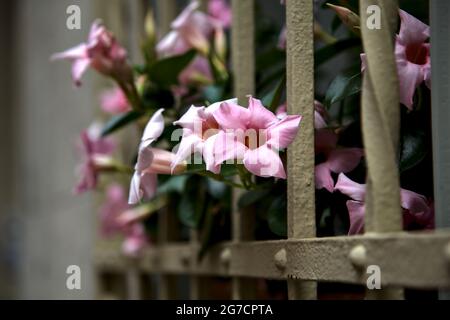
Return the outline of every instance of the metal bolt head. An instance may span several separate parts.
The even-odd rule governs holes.
[[[349,258],[353,265],[357,267],[363,267],[367,264],[367,260],[366,249],[363,245],[358,245],[353,248],[352,249],[349,254]]]
[[[285,269],[287,264],[287,254],[285,249],[280,249],[274,256],[274,260],[275,266],[279,269]]]
[[[223,249],[220,255],[220,260],[223,265],[228,265],[231,259],[231,252],[230,248],[226,248],[224,249]]]
[[[447,261],[448,262],[450,263],[450,243],[446,243],[448,244],[444,247],[444,254]]]

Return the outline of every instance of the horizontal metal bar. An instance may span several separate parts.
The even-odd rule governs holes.
[[[379,266],[381,273],[381,282],[383,286],[397,286],[413,288],[450,288],[450,234],[447,230],[438,232],[371,234],[362,236],[270,241],[258,241],[238,243],[223,243],[212,248],[199,264],[190,267],[190,257],[197,252],[190,244],[176,243],[149,248],[138,263],[143,272],[156,273],[211,275],[229,277],[233,276],[284,279],[293,278],[297,279],[360,284],[366,284],[367,266],[372,265]],[[99,269],[122,271],[127,267],[127,261],[121,254],[117,246],[109,246],[104,244],[97,247],[96,264]],[[350,254],[355,247],[358,254]]]

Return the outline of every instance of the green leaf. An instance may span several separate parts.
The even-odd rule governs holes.
[[[208,192],[211,196],[217,199],[221,199],[224,197],[227,190],[227,186],[223,183],[219,181],[215,180],[211,178],[207,178],[207,182]]]
[[[182,193],[186,184],[186,180],[190,177],[186,175],[179,175],[177,176],[172,176],[160,186],[158,188],[158,193],[160,194],[173,192]]]
[[[286,195],[282,195],[274,199],[268,210],[267,217],[268,225],[271,231],[275,234],[279,236],[283,237],[287,236],[287,200]]]
[[[203,93],[205,100],[211,103],[212,103],[223,100],[223,98],[222,100],[224,90],[223,86],[217,85],[209,85],[204,88]]]
[[[316,68],[333,57],[342,52],[353,47],[355,47],[361,44],[361,40],[357,38],[348,38],[350,39],[341,40],[334,43],[326,46],[319,49],[315,52],[315,66]]]
[[[418,131],[405,133],[402,138],[401,148],[400,163],[400,172],[403,172],[416,166],[426,157],[427,153],[427,142],[425,133],[419,130]]]
[[[262,200],[269,195],[270,191],[271,190],[265,189],[261,190],[253,190],[246,192],[239,198],[238,203],[239,208],[247,207]]]
[[[197,228],[201,221],[205,210],[206,194],[204,179],[193,176],[187,181],[186,186],[182,194],[180,202],[178,206],[178,216],[181,222],[185,225],[191,228]]]
[[[138,119],[145,114],[141,113],[143,112],[133,111],[129,111],[129,112],[112,117],[103,128],[101,134],[102,136],[106,136],[127,125],[133,122]]]
[[[270,92],[267,95],[262,98],[262,102],[264,106],[268,106],[268,109],[274,112],[276,109],[280,104],[281,99],[286,83],[286,79],[287,78],[283,77],[277,86]]]
[[[150,66],[148,73],[150,79],[157,84],[162,87],[170,87],[170,86],[178,83],[178,77],[181,72],[186,68],[193,59],[197,53],[195,50],[191,50],[181,55],[166,58],[159,60]]]
[[[350,76],[343,74],[339,75],[333,80],[328,89],[325,96],[324,105],[328,108],[333,104],[341,101],[361,91],[361,73]]]

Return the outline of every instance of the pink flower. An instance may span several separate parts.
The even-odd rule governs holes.
[[[216,20],[221,22],[223,27],[227,28],[231,26],[232,18],[232,11],[227,1],[223,0],[209,0],[208,5],[208,14]]]
[[[208,84],[212,82],[213,78],[209,62],[205,57],[197,55],[192,61],[180,74],[178,78],[181,88],[186,88],[190,85],[197,84]]]
[[[135,223],[126,227],[124,231],[125,239],[122,245],[122,250],[124,254],[131,257],[135,257],[139,256],[139,255],[149,242],[149,240],[146,235],[144,226],[140,223]]]
[[[115,146],[114,142],[109,138],[102,138],[100,134],[100,129],[99,124],[94,124],[89,128],[81,132],[80,136],[81,138],[81,144],[79,148],[83,158],[83,162],[80,167],[81,178],[75,189],[75,193],[78,194],[95,188],[97,184],[97,177],[98,173],[103,167],[107,167],[110,159],[110,155],[113,153]]]
[[[434,212],[432,207],[424,196],[408,190],[402,189],[400,190],[401,198],[401,205],[403,209],[403,220],[404,228],[419,227],[423,229],[429,229],[433,228],[434,222]],[[364,202],[366,188],[364,184],[359,184],[351,180],[341,173],[336,184],[335,189],[346,195],[352,199],[347,201],[347,207],[349,212],[350,224],[349,235],[364,233],[364,215],[365,211]]]
[[[72,77],[74,82],[77,86],[81,85],[81,78],[83,73],[90,67],[96,70],[100,73],[114,78],[119,81],[126,83],[132,81],[132,71],[130,67],[126,62],[127,56],[126,50],[119,45],[113,34],[104,27],[100,21],[95,21],[92,25],[87,42],[62,52],[54,54],[51,58],[52,60],[63,59],[67,59],[73,62],[72,67]]]
[[[328,118],[327,112],[326,110],[321,103],[316,100],[314,102],[314,125],[315,129],[321,129],[327,127],[326,119]],[[287,115],[287,107],[286,103],[284,103],[277,108],[275,112],[277,118],[282,119],[286,117]]]
[[[325,120],[328,116],[323,106],[317,101],[314,102],[315,108],[315,153],[325,159],[323,161],[315,166],[315,181],[316,189],[320,189],[324,188],[330,192],[333,192],[334,188],[334,181],[331,173],[347,173],[355,169],[360,162],[361,158],[364,154],[363,150],[359,148],[337,148],[338,136],[332,129],[328,129],[327,124]]]
[[[180,164],[172,169],[172,163],[175,158],[174,154],[168,151],[156,148],[152,148],[151,145],[162,133],[164,128],[164,120],[162,116],[163,109],[159,109],[152,117],[149,121],[144,131],[139,148],[137,162],[135,168],[135,172],[132,178],[130,186],[129,201],[130,204],[135,204],[139,202],[143,199],[150,199],[155,195],[157,186],[157,174],[163,174],[180,173],[185,170],[185,164]]]
[[[332,172],[337,173],[347,173],[355,169],[360,162],[361,158],[364,154],[363,149],[357,148],[337,148],[337,135],[330,129],[316,130],[316,154],[322,155],[325,159],[322,163],[315,165],[315,180],[316,188],[320,189],[324,188],[330,192],[333,192],[334,188],[334,181],[331,174]]]
[[[122,248],[123,253],[128,256],[135,257],[139,255],[144,247],[149,243],[143,226],[141,222],[124,223],[120,219],[123,214],[135,209],[131,209],[127,202],[124,188],[117,184],[113,184],[108,187],[106,195],[106,201],[100,209],[100,221],[101,233],[103,237],[110,237],[117,234],[122,234],[124,237]]]
[[[165,56],[169,56],[181,54],[193,48],[198,50],[203,53],[207,53],[209,50],[209,40],[216,29],[222,26],[206,14],[198,10],[199,3],[196,1],[188,5],[175,20],[171,24],[172,31],[167,34],[157,45],[156,49],[159,55]]]
[[[126,96],[120,88],[117,87],[112,89],[106,90],[101,94],[100,101],[101,109],[105,112],[112,114],[118,114],[126,112],[132,109],[131,108]]]
[[[252,173],[258,176],[269,177],[286,178],[286,174],[278,151],[287,148],[293,141],[297,133],[301,119],[300,115],[289,115],[282,119],[277,118],[274,114],[263,106],[260,100],[250,97],[249,98],[249,107],[245,108],[233,102],[225,101],[212,113],[214,117],[221,129],[217,135],[215,143],[214,152],[215,164],[218,165],[225,161],[237,159],[242,160],[245,167]]]
[[[412,110],[414,93],[418,86],[423,82],[431,89],[431,71],[430,44],[426,42],[430,35],[429,26],[402,10],[399,10],[401,21],[400,31],[396,38],[395,52],[400,89],[400,102],[405,105],[408,109]],[[363,71],[366,67],[366,59],[365,54],[361,54],[362,66]]]
[[[202,154],[206,165],[206,169],[215,173],[220,173],[220,165],[215,163],[214,151],[217,135],[219,131],[219,125],[214,116],[213,117],[213,112],[219,108],[222,103],[237,103],[237,99],[232,99],[222,102],[222,101],[212,104],[206,108],[202,105],[201,107],[191,106],[185,114],[178,120],[173,123],[183,128],[183,135],[172,166],[174,168],[193,153],[198,152]]]
[[[108,237],[119,232],[123,231],[123,226],[118,219],[122,213],[129,209],[124,189],[121,185],[117,184],[112,184],[107,188],[106,193],[106,201],[100,209],[100,223],[101,233],[104,237]]]

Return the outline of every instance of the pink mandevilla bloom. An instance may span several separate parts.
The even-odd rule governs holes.
[[[146,234],[145,229],[142,223],[134,223],[125,227],[124,233],[125,237],[124,241],[122,245],[122,250],[125,255],[129,256],[134,257],[138,256],[149,242],[149,240]]]
[[[81,132],[80,136],[81,140],[81,144],[78,146],[83,159],[83,161],[79,169],[81,178],[75,189],[75,193],[79,194],[95,188],[97,184],[97,180],[98,172],[108,161],[115,148],[115,144],[111,138],[102,138],[100,132],[100,124],[95,123],[87,129]]]
[[[107,187],[106,193],[106,201],[100,209],[100,222],[101,234],[105,237],[109,237],[123,230],[123,226],[119,223],[118,219],[121,215],[124,212],[130,208],[128,204],[124,188],[120,185],[114,183]]]
[[[395,53],[400,89],[400,102],[405,105],[408,109],[412,110],[414,93],[418,86],[423,82],[431,89],[431,71],[430,44],[426,42],[430,35],[429,26],[402,10],[399,10],[401,20],[400,31],[396,38],[395,49]],[[361,54],[362,64],[363,71],[367,67],[365,54]]]
[[[163,109],[159,109],[150,119],[144,131],[139,147],[137,162],[135,168],[135,172],[132,178],[130,186],[129,201],[130,204],[135,204],[139,202],[143,199],[150,199],[155,195],[157,187],[157,174],[163,174],[180,173],[185,170],[185,164],[181,163],[172,168],[172,163],[175,158],[174,154],[166,150],[150,147],[156,141],[162,133],[164,129],[164,120],[162,115]]]
[[[200,4],[195,1],[188,5],[176,19],[172,22],[171,26],[172,30],[158,43],[156,49],[159,55],[163,57],[168,57],[182,54],[193,48],[204,54],[209,51],[209,40],[216,34],[221,34],[224,30],[221,22],[206,14],[198,10]],[[199,84],[210,83],[213,78],[208,59],[203,55],[197,55],[184,71],[179,75],[180,88],[175,88],[175,92],[179,95],[187,92],[187,86],[194,84]]]
[[[232,18],[232,12],[230,7],[226,0],[209,0],[208,5],[208,14],[212,17],[221,22],[223,27],[227,28],[231,26]]]
[[[205,162],[207,171],[208,170],[215,173],[220,173],[220,164],[215,163],[214,151],[217,135],[219,132],[219,125],[214,116],[213,117],[213,112],[218,109],[223,102],[222,101],[212,104],[206,108],[203,106],[199,107],[191,106],[185,114],[178,120],[174,122],[174,125],[182,126],[183,130],[182,139],[180,143],[172,166],[174,168],[191,155],[192,153],[197,152],[201,153]],[[233,98],[225,101],[225,103],[237,104],[237,99]]]
[[[122,214],[130,210],[130,206],[128,205],[124,188],[121,185],[113,184],[108,187],[106,195],[106,201],[100,209],[101,234],[105,237],[110,237],[116,234],[122,234],[124,238],[122,249],[125,255],[136,257],[148,243],[148,239],[143,226],[140,222],[135,222],[128,224],[123,224],[119,219]]]
[[[126,112],[132,109],[131,108],[127,98],[123,91],[117,87],[110,89],[106,90],[101,94],[100,99],[100,103],[101,109],[105,112],[112,114],[118,114]]]
[[[405,229],[413,228],[432,229],[434,225],[434,210],[425,197],[409,190],[402,189],[400,190],[401,198],[401,205],[403,209],[403,221]],[[349,213],[350,222],[349,235],[364,233],[364,216],[365,210],[364,201],[366,188],[364,184],[357,183],[351,180],[342,173],[341,173],[336,184],[335,189],[346,195],[352,199],[347,201],[347,206]]]
[[[130,67],[126,62],[127,56],[126,50],[118,43],[113,34],[109,31],[97,20],[92,24],[87,42],[62,52],[54,54],[51,58],[52,60],[63,59],[67,59],[73,62],[72,67],[72,77],[74,82],[77,86],[81,85],[81,78],[84,72],[90,67],[102,74],[112,77],[124,83],[129,83],[132,79],[132,71]]]
[[[333,130],[328,128],[325,120],[326,116],[326,112],[320,103],[315,101],[315,154],[324,156],[325,160],[321,163],[315,166],[315,181],[316,189],[322,189],[324,188],[330,192],[333,192],[334,188],[334,181],[331,173],[348,173],[356,168],[364,154],[363,149],[359,148],[337,148],[338,136]]]
[[[287,148],[293,141],[297,133],[301,119],[301,115],[288,115],[281,119],[262,105],[261,101],[250,96],[249,99],[249,107],[245,108],[239,105],[235,102],[226,101],[220,104],[219,108],[213,111],[213,115],[221,130],[217,135],[215,143],[214,152],[215,164],[218,165],[225,161],[232,160],[242,160],[244,165],[248,171],[258,176],[267,177],[286,178],[286,174],[279,154],[279,150]]]

